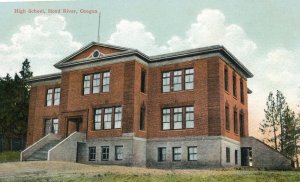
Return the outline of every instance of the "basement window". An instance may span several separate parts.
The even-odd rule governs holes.
[[[96,147],[89,147],[89,161],[95,161],[96,159]]]

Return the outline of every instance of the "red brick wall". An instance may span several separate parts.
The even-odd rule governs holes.
[[[244,81],[245,104],[240,104],[239,83],[240,76],[236,72],[237,80],[237,98],[232,97],[232,74],[233,70],[228,64],[229,78],[229,93],[226,93],[224,87],[224,70],[225,62],[217,57],[213,57],[204,59],[156,67],[148,67],[136,61],[132,61],[73,71],[63,72],[61,80],[61,99],[60,106],[45,107],[46,88],[59,85],[47,85],[33,86],[31,91],[28,130],[28,144],[31,144],[42,137],[44,132],[44,119],[48,117],[59,117],[59,135],[66,138],[67,124],[67,117],[82,116],[82,120],[81,131],[87,132],[87,138],[109,137],[122,136],[123,133],[134,133],[135,136],[146,138],[211,135],[223,135],[239,141],[239,136],[233,132],[233,107],[244,111],[245,125],[245,129],[246,135],[248,135],[247,88],[247,82]],[[187,106],[194,105],[195,121],[195,125],[194,129],[187,129],[166,131],[162,131],[161,126],[162,118],[161,113],[161,109],[165,107]],[[189,68],[194,67],[194,90],[176,92],[162,93],[162,72]],[[109,106],[122,106],[122,129],[118,129],[93,131],[94,114],[94,109]],[[104,71],[110,71],[110,92],[97,94],[82,95],[83,79],[83,74],[90,74]],[[226,131],[225,126],[225,106],[226,100],[230,106],[230,131]],[[146,108],[145,127],[144,131],[140,131],[140,109],[143,104]],[[142,93],[140,89],[142,69],[146,71],[146,92]]]

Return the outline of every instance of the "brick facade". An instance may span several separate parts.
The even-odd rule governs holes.
[[[32,84],[30,97],[29,118],[27,140],[28,146],[37,141],[45,135],[45,118],[59,118],[58,137],[63,139],[76,130],[85,133],[87,141],[93,141],[105,138],[123,137],[128,135],[148,140],[172,138],[220,136],[239,143],[240,139],[240,125],[238,121],[238,133],[234,132],[233,112],[236,108],[238,115],[242,110],[244,118],[244,136],[248,136],[248,118],[247,79],[253,75],[236,60],[228,56],[227,50],[222,47],[214,47],[206,49],[201,49],[190,56],[181,56],[184,52],[175,53],[158,57],[148,57],[139,52],[134,52],[130,49],[93,44],[59,62],[56,66],[62,70],[61,74],[53,78],[46,78],[32,79]],[[190,129],[162,130],[162,109],[182,106],[194,106],[194,127]],[[186,90],[162,93],[162,73],[168,71],[183,70],[189,68],[194,68],[194,89]],[[122,127],[117,129],[99,130],[94,129],[94,120],[95,109],[100,108],[113,107],[122,106]],[[109,92],[84,95],[83,90],[84,75],[106,72],[110,71],[110,81]],[[60,87],[61,89],[59,106],[46,106],[46,89]],[[225,104],[230,107],[230,130],[226,130],[225,123]],[[140,130],[140,111],[141,107],[145,108],[145,130]],[[224,71],[225,67],[228,71],[229,92],[224,90]],[[236,74],[237,96],[233,97],[232,74]],[[145,80],[145,93],[141,92],[141,78],[142,71],[146,73]],[[105,55],[100,59],[90,57],[94,50],[98,50]],[[244,103],[241,103],[240,92],[240,79],[243,79],[244,97]],[[79,123],[78,127],[74,125],[75,121]],[[57,65],[67,65],[61,68]],[[81,150],[86,151],[87,147]],[[80,146],[90,146],[86,144]]]

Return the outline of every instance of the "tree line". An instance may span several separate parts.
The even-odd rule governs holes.
[[[30,63],[27,58],[22,64],[21,72],[17,73],[13,77],[8,74],[4,77],[0,77],[0,133],[4,141],[4,150],[12,150],[12,142],[14,138],[26,137],[29,105],[29,94],[30,88],[28,80],[32,77],[32,73],[30,69]]]
[[[300,153],[300,114],[296,114],[287,104],[285,96],[281,92],[277,90],[276,95],[270,92],[266,103],[266,109],[264,110],[265,114],[265,119],[261,122],[259,130],[263,134],[264,138],[264,142],[268,144],[276,150],[288,157],[291,158],[296,166],[299,167],[299,161],[298,157]]]

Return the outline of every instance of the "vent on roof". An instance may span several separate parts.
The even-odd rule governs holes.
[[[103,55],[100,51],[96,50],[94,50],[93,54],[92,52],[92,57],[97,58],[101,56],[103,56]]]

